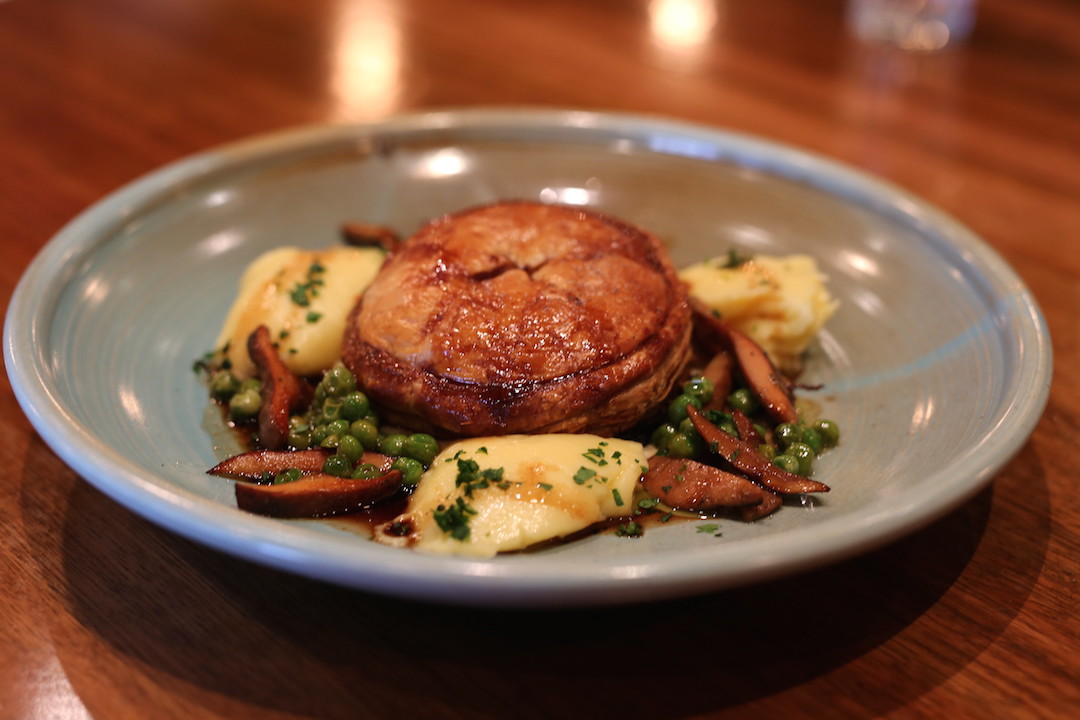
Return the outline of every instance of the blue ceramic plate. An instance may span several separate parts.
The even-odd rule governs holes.
[[[20,280],[5,323],[4,348],[10,378],[20,403],[43,439],[81,476],[117,501],[161,526],[226,552],[293,572],[365,590],[448,602],[527,606],[615,603],[717,590],[835,561],[908,534],[973,496],[1020,449],[1044,409],[1051,375],[1051,349],[1044,321],[1029,291],[1000,257],[962,226],[916,198],[853,170],[791,148],[721,131],[657,119],[581,112],[476,111],[413,115],[375,124],[304,129],[238,143],[172,164],[116,192],[79,216],[50,241]],[[213,344],[243,267],[262,251],[285,243],[316,248],[336,244],[342,221],[359,220],[393,226],[404,235],[438,214],[506,197],[590,205],[646,227],[668,242],[679,266],[738,247],[751,252],[807,253],[817,258],[842,306],[809,353],[804,381],[825,385],[811,397],[845,430],[841,446],[820,458],[815,475],[834,489],[815,504],[791,505],[758,523],[723,522],[721,537],[697,531],[694,522],[651,528],[639,540],[602,534],[551,549],[481,561],[430,556],[376,545],[338,524],[315,521],[278,521],[237,511],[231,485],[204,472],[233,449],[190,366]]]

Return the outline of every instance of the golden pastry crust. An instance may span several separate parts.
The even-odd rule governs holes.
[[[575,207],[523,202],[502,202],[439,218],[424,227],[393,253],[352,312],[344,337],[343,360],[393,423],[460,435],[586,431],[609,434],[632,426],[667,395],[688,360],[691,325],[687,293],[660,242],[650,234],[607,215]]]

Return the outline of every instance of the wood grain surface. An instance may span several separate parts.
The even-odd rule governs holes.
[[[1002,254],[1034,292],[1050,328],[1056,361],[1049,405],[1032,438],[983,493],[931,526],[876,552],[816,572],[705,597],[612,609],[536,612],[449,608],[365,595],[251,565],[179,538],[127,511],[83,481],[50,451],[23,416],[5,376],[0,392],[0,718],[516,718],[591,717],[680,718],[1080,718],[1080,624],[1078,603],[1080,416],[1080,5],[1069,0],[978,0],[975,31],[965,45],[934,54],[905,54],[858,43],[848,33],[840,0],[546,0],[528,3],[492,0],[10,0],[0,3],[0,287],[3,309],[32,256],[74,215],[124,183],[182,156],[245,136],[302,124],[375,120],[405,111],[476,106],[570,107],[660,115],[761,135],[849,163],[912,191],[960,219]]]

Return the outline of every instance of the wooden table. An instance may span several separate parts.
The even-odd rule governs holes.
[[[1080,716],[1079,505],[1076,498],[1080,461],[1080,171],[1080,7],[1068,0],[979,0],[976,30],[965,46],[934,55],[905,55],[867,48],[848,38],[840,0],[652,0],[552,0],[532,4],[491,0],[50,0],[0,1],[0,280],[4,307],[32,255],[72,216],[110,191],[168,161],[236,138],[301,124],[379,119],[402,111],[481,105],[557,106],[657,114],[766,136],[863,168],[922,196],[965,222],[1006,258],[1034,291],[1049,324],[1056,356],[1051,401],[1032,438],[987,490],[940,521],[889,547],[824,570],[734,591],[675,602],[585,611],[509,612],[436,607],[347,591],[251,565],[176,537],[125,510],[78,478],[46,447],[20,411],[5,377],[0,392],[0,516],[0,718],[389,717],[405,718],[724,717],[1066,718]]]

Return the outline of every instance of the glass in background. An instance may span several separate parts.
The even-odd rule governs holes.
[[[975,0],[848,0],[847,11],[847,21],[850,31],[859,39],[867,42],[891,45],[904,50],[932,52],[963,42],[971,32],[975,16]]]

